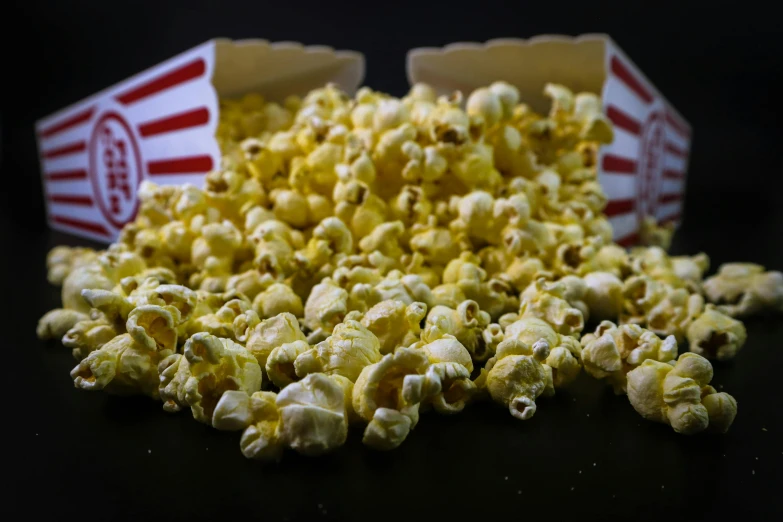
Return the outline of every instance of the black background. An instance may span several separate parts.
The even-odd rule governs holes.
[[[401,96],[406,90],[404,56],[410,47],[543,34],[609,33],[695,128],[683,225],[672,249],[677,253],[708,251],[715,267],[722,262],[741,259],[783,269],[782,238],[783,159],[780,152],[783,81],[783,38],[779,19],[761,2],[593,2],[512,2],[514,8],[483,1],[473,3],[335,2],[160,2],[26,2],[2,9],[2,30],[0,236],[6,362],[6,431],[11,435],[12,507],[17,513],[126,519],[221,519],[359,520],[432,516],[477,519],[583,519],[722,518],[736,512],[752,520],[781,513],[779,470],[782,460],[780,368],[783,363],[783,330],[780,317],[748,321],[749,344],[733,363],[717,365],[715,381],[738,398],[741,412],[727,437],[681,437],[664,426],[641,421],[626,401],[585,378],[554,399],[544,400],[532,421],[517,422],[501,409],[477,406],[453,418],[425,416],[408,441],[394,453],[380,454],[363,449],[357,432],[340,452],[315,461],[287,453],[282,463],[271,466],[245,461],[238,450],[238,436],[214,431],[183,415],[167,415],[150,402],[75,391],[67,374],[74,362],[60,346],[34,340],[36,318],[58,304],[58,291],[45,283],[44,252],[56,243],[84,243],[46,230],[33,130],[35,120],[215,36],[297,41],[363,51],[367,60],[366,85]]]

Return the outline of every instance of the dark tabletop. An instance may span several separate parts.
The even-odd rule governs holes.
[[[748,342],[733,362],[715,365],[714,386],[737,397],[740,413],[726,436],[681,436],[666,426],[642,420],[626,400],[583,373],[572,388],[541,400],[536,415],[530,421],[516,421],[501,406],[476,404],[453,418],[427,413],[400,448],[385,454],[362,447],[360,430],[352,432],[345,447],[331,455],[313,460],[288,451],[279,464],[263,464],[245,459],[239,451],[239,433],[220,432],[193,420],[188,412],[168,415],[159,404],[145,398],[124,398],[74,389],[68,372],[76,363],[58,342],[38,342],[34,332],[38,316],[59,303],[59,290],[46,284],[44,254],[54,244],[86,244],[81,240],[51,232],[29,237],[19,224],[5,223],[1,245],[21,245],[5,256],[4,296],[15,296],[7,310],[4,349],[16,359],[5,371],[13,377],[6,390],[6,405],[11,407],[4,423],[14,442],[7,450],[24,457],[14,476],[15,504],[29,514],[128,520],[167,519],[362,520],[438,516],[447,519],[487,520],[545,516],[555,520],[715,518],[737,510],[750,521],[782,513],[777,474],[783,462],[781,369],[783,365],[783,321],[780,316],[747,320]],[[725,199],[687,202],[686,219],[673,245],[674,253],[710,252],[715,269],[720,262],[743,259],[782,269],[780,212],[758,215]]]

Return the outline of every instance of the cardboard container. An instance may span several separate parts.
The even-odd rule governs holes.
[[[442,93],[459,89],[466,93],[497,80],[504,80],[519,88],[522,100],[541,113],[548,111],[549,101],[542,93],[546,82],[563,84],[573,90],[601,93],[605,114],[614,124],[615,140],[599,151],[598,178],[609,199],[605,212],[613,225],[615,242],[628,246],[638,241],[641,219],[652,215],[658,223],[673,222],[679,224],[683,202],[691,134],[690,126],[615,43],[607,35],[591,34],[576,37],[546,35],[528,39],[498,39],[483,43],[456,43],[440,48],[420,48],[409,51],[407,62],[408,81],[429,83]]]
[[[138,206],[137,189],[142,180],[150,180],[161,185],[191,183],[200,186],[206,173],[220,166],[221,155],[215,136],[219,113],[218,96],[236,96],[250,91],[263,93],[268,99],[281,101],[289,94],[303,94],[332,81],[348,92],[354,92],[364,78],[364,59],[361,54],[349,51],[336,51],[324,46],[306,46],[291,42],[270,43],[262,40],[235,41],[218,39],[209,41],[37,122],[36,127],[40,162],[49,224],[53,228],[104,242],[114,241],[123,225],[134,219]]]
[[[133,219],[138,206],[136,189],[143,178],[161,184],[200,183],[205,173],[219,166],[220,154],[214,135],[218,114],[217,96],[233,96],[256,90],[270,99],[280,100],[289,94],[303,94],[330,81],[352,94],[364,78],[364,58],[358,53],[284,42],[212,40],[36,123],[50,226],[105,242],[115,238],[121,226]],[[542,113],[549,108],[542,89],[547,82],[560,83],[576,91],[601,93],[605,111],[615,128],[615,142],[602,148],[599,155],[599,179],[610,200],[606,209],[618,242],[627,246],[637,241],[642,217],[652,215],[659,223],[680,221],[691,136],[690,126],[608,36],[595,34],[577,37],[541,36],[527,40],[500,39],[482,43],[455,43],[442,48],[411,49],[406,60],[409,83],[427,82],[444,94],[459,89],[466,93],[500,79],[518,86],[523,100]]]

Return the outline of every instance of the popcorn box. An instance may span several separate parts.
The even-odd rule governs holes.
[[[52,228],[103,242],[114,241],[123,225],[133,220],[138,209],[137,189],[144,179],[160,185],[190,183],[200,186],[206,173],[220,166],[221,156],[215,133],[218,121],[220,96],[231,97],[254,91],[263,93],[268,99],[281,101],[290,94],[302,95],[329,82],[334,82],[347,92],[353,93],[364,78],[364,57],[359,53],[290,42],[269,43],[263,40],[234,41],[215,38],[37,122],[36,131],[48,220]]]
[[[160,184],[202,183],[205,173],[220,167],[221,154],[215,136],[219,112],[218,96],[230,97],[256,90],[269,99],[281,101],[287,94],[304,94],[331,81],[352,94],[364,79],[364,57],[359,53],[290,42],[269,43],[263,40],[234,41],[218,39],[209,41],[37,122],[36,129],[48,219],[50,227],[104,242],[114,241],[123,225],[133,220],[138,209],[137,190],[143,179]],[[615,240],[627,246],[637,241],[643,216],[653,216],[659,223],[680,221],[691,133],[689,125],[607,35],[584,35],[577,38],[545,35],[526,40],[498,39],[481,44],[457,43],[441,48],[412,49],[406,58],[409,83],[428,82],[443,94],[459,89],[466,93],[497,80],[505,80],[520,88],[521,99],[540,112],[547,112],[549,103],[542,93],[546,82],[560,83],[576,91],[601,93],[605,111],[615,128],[615,141],[599,151],[599,180],[610,198],[606,211],[614,228]]]
[[[562,84],[576,92],[587,91],[601,95],[605,113],[614,124],[614,142],[599,149],[598,178],[609,199],[605,212],[613,225],[615,241],[627,246],[638,242],[642,218],[651,216],[659,223],[680,223],[691,138],[691,127],[608,35],[589,34],[576,37],[545,35],[528,39],[498,39],[482,43],[454,43],[441,48],[421,48],[410,50],[407,59],[408,82],[427,82],[443,94],[459,89],[466,93],[497,80],[504,80],[519,88],[522,101],[541,113],[549,111],[549,100],[543,96],[544,85],[549,82]]]

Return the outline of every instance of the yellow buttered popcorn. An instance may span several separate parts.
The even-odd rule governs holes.
[[[36,333],[39,339],[46,340],[55,338],[60,339],[74,326],[78,323],[89,319],[88,315],[77,310],[61,309],[54,309],[44,315],[39,321],[36,329]]]
[[[238,342],[244,343],[248,351],[255,357],[261,368],[265,369],[267,360],[274,349],[284,344],[300,341],[306,341],[306,337],[302,331],[296,317],[289,313],[282,313],[270,318],[261,321],[256,313],[252,310],[248,310],[234,319],[233,327],[235,336]]]
[[[428,358],[422,351],[409,348],[400,348],[393,354],[387,354],[378,362],[363,368],[355,383],[353,390],[353,409],[368,424],[364,433],[363,442],[374,449],[385,450],[393,449],[399,446],[418,422],[419,414],[419,403],[411,403],[404,397],[415,395],[410,392],[406,393],[406,380],[408,376],[419,376],[425,373],[429,364]]]
[[[743,347],[747,338],[746,329],[741,322],[719,311],[712,305],[707,305],[706,310],[691,322],[687,329],[687,336],[690,351],[709,359],[727,360],[735,357],[737,352]]]
[[[706,359],[694,353],[683,353],[676,362],[665,363],[652,360],[648,360],[628,374],[628,398],[635,410],[647,419],[668,424],[678,433],[693,434],[706,430],[719,433],[726,433],[737,415],[737,401],[730,395],[723,392],[719,393],[709,384],[713,376],[712,366]]]
[[[328,338],[298,355],[294,362],[296,376],[303,377],[311,373],[324,373],[328,375],[340,375],[354,382],[366,366],[376,363],[381,359],[380,343],[377,337],[357,320],[357,312],[351,312],[344,322],[338,324]]]
[[[498,347],[497,354],[487,362],[487,372],[485,386],[493,400],[507,407],[512,416],[521,420],[528,420],[535,414],[537,407],[535,400],[547,389],[547,381],[551,379],[542,363],[549,356],[549,346],[544,342],[540,342],[531,347],[523,342],[515,339],[502,342]]]
[[[538,115],[509,83],[496,82],[469,92],[438,96],[434,88],[418,83],[401,99],[363,87],[352,98],[333,84],[274,103],[257,94],[222,101],[216,136],[224,157],[202,186],[140,184],[138,214],[107,250],[55,247],[47,257],[47,278],[62,287],[62,305],[40,318],[39,337],[58,337],[80,363],[72,372],[76,387],[159,398],[168,412],[190,407],[194,417],[219,429],[242,431],[240,448],[247,457],[275,461],[287,447],[306,455],[320,455],[343,445],[349,424],[365,424],[363,442],[376,449],[396,449],[416,425],[421,410],[454,415],[479,398],[492,398],[522,420],[534,415],[537,399],[572,383],[582,369],[622,392],[641,369],[663,382],[683,372],[672,371],[678,343],[688,339],[692,352],[719,359],[732,358],[745,342],[746,331],[735,318],[782,307],[783,281],[779,273],[748,263],[724,265],[716,276],[703,280],[710,263],[707,255],[671,256],[663,248],[673,229],[643,221],[641,234],[650,246],[628,250],[612,242],[612,226],[604,211],[608,199],[599,182],[600,146],[613,140],[612,127],[595,93],[574,93],[565,85],[547,84],[543,92],[551,102],[550,112]],[[729,395],[714,393],[703,377],[685,376],[699,385],[642,387],[632,402],[660,396],[645,407],[682,432],[702,429],[705,410],[711,430],[724,431],[737,409]],[[601,322],[594,333],[582,334],[587,322]]]
[[[626,373],[649,359],[667,363],[676,359],[678,347],[674,335],[662,340],[652,332],[637,325],[627,324],[618,326],[608,321],[602,321],[593,334],[582,336],[582,362],[587,373],[612,385],[616,394],[626,393]]]
[[[179,313],[175,308],[146,305],[135,309],[129,314],[126,333],[117,336],[89,354],[70,372],[75,386],[88,391],[103,390],[122,395],[135,394],[143,394],[155,398],[159,397],[158,386],[158,363],[173,354],[177,346],[177,323],[179,319]]]
[[[477,303],[471,300],[465,300],[455,310],[444,306],[437,306],[431,309],[427,315],[426,323],[421,335],[421,340],[425,343],[429,343],[448,335],[454,336],[468,351],[474,359],[483,360],[492,355],[488,351],[482,337],[482,332],[490,323],[490,316],[485,312],[481,311]]]
[[[763,266],[750,263],[728,263],[721,266],[717,274],[704,281],[703,288],[705,295],[710,302],[717,304],[719,310],[733,317],[747,317],[767,310],[774,311],[783,311],[783,273],[776,271],[765,271]]]
[[[364,313],[360,323],[378,338],[380,344],[379,349],[381,354],[392,353],[398,346],[408,346],[417,341],[421,333],[421,323],[427,315],[427,307],[425,303],[415,302],[407,306],[402,300],[389,299],[380,302]]]
[[[565,284],[559,282],[551,283],[546,282],[543,278],[539,278],[522,293],[520,299],[521,303],[519,312],[521,317],[537,317],[548,323],[557,333],[565,335],[578,335],[584,329],[584,318],[580,310],[570,305],[566,298],[566,293],[568,289]]]
[[[160,396],[167,411],[178,411],[181,407],[189,406],[195,420],[211,424],[214,410],[223,393],[229,390],[241,390],[251,394],[261,389],[262,379],[261,369],[256,360],[248,350],[231,340],[200,332],[189,338],[184,347],[184,354],[175,354],[161,362],[159,369],[160,373]]]
[[[547,346],[548,354],[544,362],[551,370],[554,387],[558,388],[568,385],[577,377],[581,370],[582,347],[577,340],[570,336],[558,334],[548,323],[541,319],[534,317],[527,317],[516,320],[504,329],[504,340],[517,340],[528,346]]]

